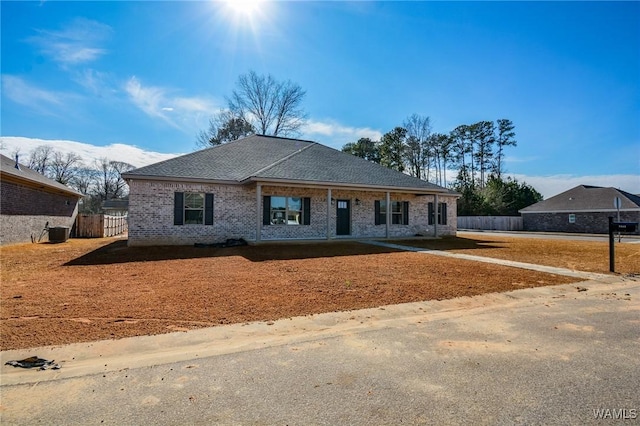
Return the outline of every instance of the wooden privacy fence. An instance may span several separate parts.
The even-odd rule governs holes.
[[[125,233],[128,229],[127,216],[114,216],[99,214],[90,215],[84,214],[79,214],[76,218],[76,237],[100,238],[118,235]]]
[[[511,231],[519,231],[523,230],[523,221],[521,216],[459,216],[457,219],[457,225],[458,229],[492,230]]]

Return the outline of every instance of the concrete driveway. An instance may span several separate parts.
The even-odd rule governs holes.
[[[292,425],[331,424],[597,424],[615,419],[637,422],[640,415],[640,281],[636,278],[613,277],[601,280],[442,301],[422,302],[372,309],[285,319],[271,323],[239,324],[172,334],[27,350],[2,352],[1,424],[285,424]],[[6,366],[3,362],[32,355],[53,359],[62,364],[61,370],[31,371]]]

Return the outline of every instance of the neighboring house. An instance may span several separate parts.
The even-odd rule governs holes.
[[[7,157],[0,154],[1,159],[0,166],[0,244],[27,242],[38,239],[46,225],[50,227],[72,227],[78,211],[78,202],[82,194],[35,171]]]
[[[129,185],[129,245],[189,244],[222,242],[231,238],[241,238],[252,242],[286,240],[325,240],[337,238],[396,238],[400,237],[456,235],[456,200],[459,195],[444,188],[314,142],[277,137],[253,135],[236,141],[192,153],[134,170],[123,174]]]
[[[525,231],[541,231],[602,234],[608,233],[608,217],[613,216],[614,222],[618,220],[618,211],[613,203],[617,196],[621,201],[620,216],[620,222],[640,222],[640,197],[615,188],[581,185],[560,194],[520,210],[523,220],[523,227]]]
[[[102,209],[103,213],[107,215],[116,216],[127,216],[128,212],[128,199],[110,199],[112,200],[107,200],[103,202]]]

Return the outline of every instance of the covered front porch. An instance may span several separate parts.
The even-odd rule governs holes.
[[[421,192],[406,190],[360,187],[344,187],[333,185],[315,186],[286,183],[256,182],[255,187],[256,234],[255,242],[289,240],[334,240],[376,238],[436,237],[455,234],[456,229],[455,210],[455,194],[431,192]]]

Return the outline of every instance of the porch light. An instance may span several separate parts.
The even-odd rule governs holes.
[[[356,198],[355,202],[356,206],[360,206],[361,201],[357,198]]]

